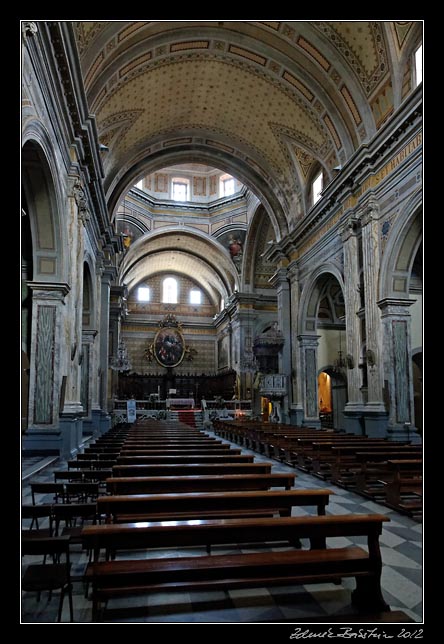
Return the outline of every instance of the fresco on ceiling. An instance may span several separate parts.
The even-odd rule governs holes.
[[[123,235],[123,244],[125,249],[128,249],[134,242],[138,238],[142,235],[142,232],[135,226],[130,222],[123,220],[117,220],[117,233]]]

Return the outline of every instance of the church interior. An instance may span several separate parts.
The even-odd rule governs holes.
[[[422,475],[423,419],[422,183],[423,27],[422,21],[21,21],[21,564],[21,623],[56,622],[394,623],[417,625],[423,621]]]

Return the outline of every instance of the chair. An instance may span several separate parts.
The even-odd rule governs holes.
[[[34,564],[28,565],[22,578],[22,590],[26,592],[37,592],[39,599],[41,591],[49,591],[51,597],[54,590],[60,590],[60,598],[57,621],[60,622],[65,594],[68,594],[70,614],[70,621],[73,622],[72,585],[70,575],[71,564],[69,554],[70,536],[34,538],[22,536],[22,556],[28,555],[32,556],[37,555],[51,556],[56,563]],[[61,556],[65,556],[65,563],[60,562]]]
[[[81,536],[82,528],[86,519],[95,524],[97,523],[97,507],[96,503],[77,503],[75,504],[59,504],[53,508],[55,524],[55,536],[69,536],[71,543],[82,544]],[[65,525],[60,534],[60,522],[65,521]],[[77,519],[81,520],[80,525],[76,525]]]
[[[97,498],[99,494],[99,483],[83,482],[74,482],[65,484],[65,499],[66,503],[72,503],[73,501],[76,503],[88,503],[88,501],[94,502]]]
[[[53,499],[54,503],[58,502],[60,495],[63,500],[64,492],[64,483],[31,483],[30,486],[31,487],[32,501],[33,505],[36,505],[36,501],[35,494],[52,494],[54,495]]]
[[[31,523],[27,529],[22,532],[26,534],[30,537],[35,535],[41,537],[46,536],[53,537],[53,521],[52,504],[30,505],[25,504],[21,508],[21,519],[26,520],[31,519]],[[38,519],[45,519],[46,517],[49,521],[49,528],[42,528],[39,526]],[[35,528],[33,529],[34,524],[35,524]]]

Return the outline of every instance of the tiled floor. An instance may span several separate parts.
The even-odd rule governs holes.
[[[292,619],[304,619],[308,624],[311,617],[353,614],[349,595],[355,584],[354,579],[344,579],[342,585],[325,584],[203,592],[161,593],[109,602],[105,621],[129,623],[151,622],[188,623],[232,623]],[[386,514],[391,521],[384,524],[380,541],[383,564],[382,583],[383,595],[392,610],[402,610],[415,621],[422,623],[422,524],[362,497],[272,460],[274,472],[293,472],[297,475],[295,488],[330,488],[334,493],[327,508],[327,514],[362,513],[376,512]],[[48,604],[46,592],[38,603],[35,594],[22,593],[22,623],[56,622],[58,603],[58,592]],[[91,622],[91,601],[85,597],[81,576],[88,559],[79,546],[73,546],[73,574],[77,579],[74,584],[74,621],[79,622]],[[149,551],[149,557],[163,557],[206,554],[203,548],[187,548],[180,550]],[[33,481],[53,481],[52,471],[66,468],[65,462],[57,461],[31,477]],[[328,541],[339,548],[352,543],[365,546],[365,538],[337,538]],[[213,547],[212,552],[221,554],[238,551],[252,552],[254,548],[224,547]],[[22,495],[23,503],[30,503],[29,478],[23,482]],[[312,514],[316,510],[311,508],[294,508],[294,516]],[[148,557],[145,551],[127,552],[127,558]],[[65,600],[62,620],[68,620],[68,602]],[[255,453],[245,449],[245,453],[253,453],[256,461],[270,461]],[[42,502],[51,500],[41,497]]]

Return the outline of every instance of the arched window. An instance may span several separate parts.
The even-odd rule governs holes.
[[[314,205],[321,198],[321,194],[323,187],[323,176],[322,171],[317,174],[312,183],[312,191],[311,189],[312,195],[312,205]]]
[[[423,51],[422,44],[414,51],[414,87],[416,87],[422,83],[422,63]]]
[[[163,284],[163,294],[162,303],[169,303],[173,304],[178,302],[178,288],[177,279],[170,277],[164,279]]]

